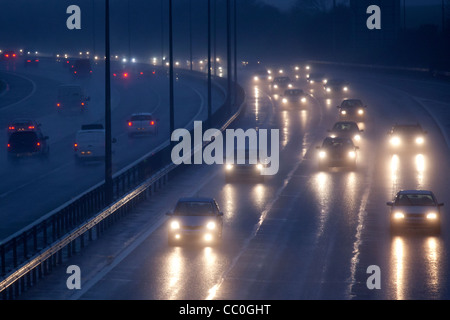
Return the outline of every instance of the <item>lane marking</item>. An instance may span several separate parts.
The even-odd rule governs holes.
[[[11,104],[7,105],[3,107],[0,107],[0,110],[7,110],[14,106],[15,106],[23,102],[28,99],[33,95],[35,94],[36,90],[37,87],[35,82],[29,78],[25,76],[18,74],[5,71],[0,71],[4,73],[5,73],[22,78],[23,79],[30,82],[32,85],[32,91],[26,96],[20,100]]]

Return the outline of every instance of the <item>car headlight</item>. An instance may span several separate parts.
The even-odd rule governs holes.
[[[359,109],[358,112],[359,115],[363,115],[364,113],[365,112],[361,109]]]
[[[309,80],[309,81],[312,85],[314,82],[314,80]]]
[[[172,221],[170,227],[171,225],[171,229],[177,230],[175,229],[180,229],[180,225],[178,221]]]
[[[288,101],[285,97],[284,99],[283,97],[282,102],[286,104]]]
[[[393,216],[395,220],[396,219],[404,219],[405,217],[404,213],[400,212],[395,212]]]
[[[276,90],[278,87],[278,85],[276,84],[273,86]]]
[[[350,151],[348,154],[349,157],[351,158],[355,158],[356,156],[356,152],[354,151]]]
[[[268,76],[268,80],[272,80],[273,79],[272,76]]]
[[[326,84],[328,80],[326,78],[325,80],[324,78],[323,83]]]
[[[327,87],[326,90],[327,92],[331,92],[331,88],[329,87]]]
[[[433,212],[429,213],[426,215],[426,217],[429,221],[430,220],[436,220],[438,216],[437,213]]]
[[[294,86],[292,84],[288,84],[288,87],[291,88]]]
[[[263,169],[263,165],[261,164],[257,164],[256,166],[257,170],[262,170]]]
[[[233,165],[231,164],[227,164],[226,167],[227,170],[232,170],[233,169]]]
[[[355,142],[356,141],[360,141],[361,139],[360,135],[358,134],[357,133],[354,137]]]
[[[324,151],[320,151],[319,154],[319,158],[323,159],[324,158],[326,157],[326,152]]]
[[[214,230],[216,227],[216,223],[212,221],[211,221],[207,223],[206,228],[209,230]]]
[[[347,111],[346,110],[342,110],[341,113],[342,115],[346,115],[347,113]]]
[[[305,103],[306,102],[306,98],[304,97],[302,97],[301,100],[302,103]]]
[[[424,138],[422,137],[417,137],[415,140],[416,144],[423,144],[424,142]]]
[[[344,91],[348,91],[348,87],[344,87],[343,89]]]
[[[401,141],[399,137],[395,137],[391,138],[390,143],[394,146],[396,146],[400,145]]]
[[[255,76],[254,79],[254,81],[258,81],[259,80],[258,76]]]

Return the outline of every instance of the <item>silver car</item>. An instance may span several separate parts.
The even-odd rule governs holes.
[[[173,212],[169,212],[165,215],[170,216],[168,224],[168,241],[169,245],[178,245],[190,240],[198,240],[205,245],[217,244],[220,240],[222,236],[223,218],[223,213],[221,212],[217,203],[213,198],[180,198]]]
[[[442,215],[441,208],[444,204],[438,202],[433,192],[426,190],[402,190],[397,193],[393,201],[387,202],[387,205],[390,206],[390,227],[392,234],[403,228],[424,228],[433,230],[436,233],[440,233],[441,229],[441,219]]]

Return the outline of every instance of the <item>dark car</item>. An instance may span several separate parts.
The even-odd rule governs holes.
[[[221,212],[217,203],[213,198],[207,198],[198,197],[194,198],[183,198],[179,199],[173,212],[168,212],[166,215],[170,216],[168,223],[168,241],[169,245],[182,244],[189,240],[198,240],[205,244],[217,244],[222,237],[223,218],[223,213]]]
[[[359,127],[357,123],[353,121],[339,121],[334,124],[331,130],[328,130],[330,138],[340,137],[343,138],[349,138],[356,142],[360,141],[363,130],[360,130]]]
[[[325,74],[321,73],[312,73],[307,76],[307,82],[310,84],[314,84],[318,83],[324,85],[328,83],[327,78]]]
[[[348,167],[352,169],[356,168],[357,158],[357,151],[360,147],[355,146],[352,140],[348,138],[334,138],[328,137],[323,140],[322,146],[318,146],[317,148],[319,151],[319,169],[323,169],[329,167]]]
[[[339,119],[342,120],[351,120],[361,122],[359,121],[364,121],[366,118],[366,110],[367,108],[360,99],[345,99],[347,100],[343,100],[340,106],[337,106],[338,110]]]
[[[415,124],[395,124],[388,133],[389,139],[389,144],[392,152],[411,152],[422,151],[426,144],[425,137],[427,133],[422,127],[419,123]]]
[[[281,100],[283,105],[286,106],[304,106],[307,101],[308,95],[301,89],[287,89],[289,90],[285,90]]]
[[[39,58],[35,57],[26,57],[24,60],[24,66],[27,67],[35,67],[39,66],[40,61]]]
[[[397,193],[393,201],[387,202],[387,205],[390,206],[390,229],[393,234],[404,228],[419,229],[425,228],[433,230],[437,233],[440,233],[441,229],[441,208],[444,204],[438,202],[432,191],[426,190],[402,190]]]
[[[327,93],[345,93],[349,91],[349,84],[347,81],[340,79],[330,79],[332,80],[328,80],[326,84],[324,84],[324,89],[326,92]]]
[[[70,70],[75,75],[73,76],[82,77],[86,77],[91,75],[92,73],[92,67],[89,59],[78,59],[74,61],[72,66]]]
[[[15,51],[13,51],[9,50],[11,51],[6,51],[1,54],[1,56],[2,60],[9,61],[13,61],[17,59],[18,55]]]
[[[247,148],[245,149],[234,149],[234,157],[232,163],[226,156],[224,161],[225,173],[225,179],[227,183],[238,180],[243,180],[248,181],[249,178],[261,182],[265,181],[265,176],[262,174],[265,167],[265,164],[259,159],[258,150],[256,149]],[[228,158],[232,158],[231,156]]]
[[[287,76],[278,76],[280,77],[275,77],[271,85],[271,88],[274,90],[278,90],[283,89],[292,88],[293,85],[291,79]]]
[[[8,140],[7,149],[8,159],[12,161],[18,160],[19,158],[30,157],[39,157],[46,158],[49,153],[49,147],[47,142],[48,138],[38,131],[19,131],[11,134]]]

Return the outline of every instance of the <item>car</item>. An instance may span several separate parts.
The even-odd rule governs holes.
[[[341,102],[341,105],[336,107],[338,110],[338,118],[341,120],[353,120],[359,122],[366,121],[367,106],[363,104],[362,100],[358,99],[346,99]]]
[[[251,178],[255,179],[260,182],[264,182],[265,177],[262,172],[266,165],[259,158],[257,149],[245,148],[247,149],[235,149],[233,156],[225,157],[224,165],[225,171],[225,181],[228,183],[238,180],[247,180]],[[227,158],[233,158],[233,161],[231,161]]]
[[[330,79],[332,80],[328,80],[326,84],[324,84],[324,89],[326,93],[339,93],[337,94],[343,93],[347,93],[349,90],[349,84],[346,80],[338,79]]]
[[[141,112],[143,113],[133,113],[127,121],[127,130],[130,137],[134,136],[138,134],[151,134],[156,135],[158,132],[158,126],[157,119],[155,119],[151,113]]]
[[[79,59],[75,60],[71,66],[70,70],[73,75],[77,77],[87,77],[91,75],[93,71],[92,68],[90,60],[86,58],[81,58],[83,59]]]
[[[24,60],[24,66],[27,67],[35,67],[39,66],[39,62],[40,62],[39,58],[35,57],[26,57]]]
[[[223,214],[214,198],[202,197],[186,197],[178,200],[174,210],[165,214],[168,216],[168,245],[178,245],[190,240],[198,240],[207,245],[219,244],[222,237],[223,221]]]
[[[352,169],[356,169],[357,157],[357,151],[360,147],[355,146],[353,142],[350,138],[344,138],[338,137],[332,138],[327,136],[323,141],[321,146],[316,147],[319,151],[318,155],[319,161],[319,169],[322,170],[328,167],[347,167]]]
[[[269,74],[268,70],[264,69],[258,69],[260,70],[256,70],[253,75],[253,81],[257,82],[260,81],[264,81],[269,79]]]
[[[12,121],[8,124],[7,131],[9,137],[13,132],[31,131],[40,131],[41,124],[36,121],[36,120],[25,118],[18,118]]]
[[[8,139],[7,148],[8,161],[16,161],[21,158],[35,157],[39,157],[43,159],[47,158],[49,154],[49,146],[47,142],[49,138],[48,136],[44,136],[41,131],[18,131],[11,133]]]
[[[308,95],[301,89],[289,89],[284,91],[284,93],[281,98],[282,104],[285,106],[300,106],[304,105],[307,101]]]
[[[82,126],[80,130],[77,131],[75,139],[74,147],[74,151],[75,159],[77,163],[81,163],[85,161],[100,161],[105,159],[105,130],[102,124],[87,124]]]
[[[406,124],[396,124],[390,129],[388,133],[389,139],[389,144],[392,152],[419,152],[423,151],[426,144],[425,137],[427,133],[422,127],[419,123],[411,124],[404,123]]]
[[[402,190],[398,192],[393,200],[386,203],[390,208],[390,231],[394,234],[404,229],[429,229],[439,234],[441,231],[441,225],[442,215],[441,208],[444,204],[438,202],[433,192],[429,190]]]
[[[56,103],[57,111],[60,112],[64,110],[74,111],[78,111],[82,112],[87,109],[88,101],[90,101],[90,97],[85,96],[83,88],[79,85],[66,84],[58,86],[57,91],[57,101]]]
[[[312,73],[307,76],[307,82],[312,85],[313,84],[319,83],[324,85],[328,83],[326,75],[322,73]]]
[[[360,130],[358,125],[356,122],[352,121],[338,121],[333,125],[332,129],[328,130],[329,134],[330,137],[333,138],[337,137],[348,138],[352,139],[355,143],[361,140],[361,134],[364,130]]]
[[[15,51],[10,50],[2,53],[1,58],[2,56],[2,60],[9,61],[13,61],[17,59],[18,55]]]
[[[274,90],[279,90],[283,89],[292,88],[293,87],[293,83],[289,77],[287,76],[279,76],[274,78],[271,84],[271,88]]]

